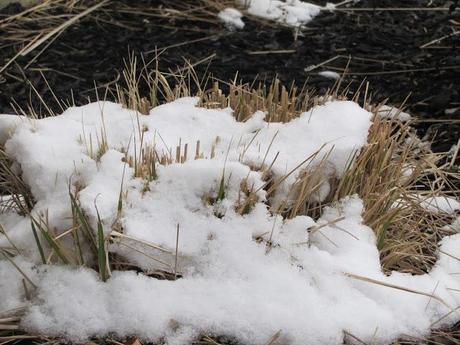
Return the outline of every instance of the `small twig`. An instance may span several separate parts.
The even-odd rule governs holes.
[[[177,274],[178,260],[178,254],[179,240],[179,236],[180,226],[178,222],[177,226],[176,235],[176,241],[175,256],[174,273],[174,280],[178,279],[177,278]]]
[[[335,7],[342,6],[351,2],[356,1],[354,0],[345,0],[339,3],[335,4]]]
[[[415,290],[408,288],[400,286],[374,279],[350,273],[344,273],[344,275],[350,278],[378,285],[402,291],[411,293],[428,297],[436,300],[442,304],[450,310],[453,311],[455,310],[441,298],[436,295],[420,291]]]
[[[250,55],[260,55],[279,54],[287,54],[296,53],[296,50],[294,49],[288,49],[284,50],[276,50],[258,51],[247,51],[247,54]]]
[[[32,282],[32,281],[18,265],[2,250],[3,251],[1,251],[3,255],[18,271],[34,288],[35,290],[37,287],[37,285]]]
[[[0,20],[0,24],[7,23],[5,22],[10,22],[25,15],[29,13],[37,12],[40,8],[48,6],[49,2],[43,2],[35,6],[25,10],[24,11],[14,15],[8,17],[4,19]]]
[[[425,309],[426,311],[432,299],[432,297],[436,291],[438,287],[439,283],[439,281],[437,281],[437,282],[434,289],[433,290],[431,295],[425,307]]]
[[[397,74],[405,73],[420,72],[425,72],[443,70],[451,70],[460,69],[460,65],[458,66],[454,66],[436,67],[420,68],[416,69],[396,70],[387,71],[375,72],[344,72],[345,75],[376,75]]]
[[[274,334],[272,335],[264,345],[274,345],[276,341],[280,338],[281,334],[281,330],[279,330]]]
[[[363,12],[386,11],[407,11],[411,12],[416,11],[449,11],[449,8],[445,7],[435,7],[431,8],[423,7],[379,7],[371,8],[367,7],[369,8],[333,8],[329,9],[330,11],[351,12]]]
[[[366,343],[356,336],[347,331],[343,331],[345,336],[348,336],[352,338],[358,342],[359,343],[363,345],[370,345]],[[345,341],[345,343],[349,343],[347,342]]]
[[[149,54],[154,52],[161,51],[169,49],[175,48],[186,45],[204,41],[209,40],[216,38],[218,38],[222,35],[213,35],[209,36],[203,37],[196,39],[187,41],[170,45],[168,46],[157,48],[144,52],[144,54]]]
[[[439,252],[456,260],[460,261],[460,258],[451,254],[448,253],[442,250],[439,250]]]
[[[18,330],[19,329],[19,325],[0,325],[0,331],[14,330]]]
[[[318,231],[322,228],[326,227],[327,226],[333,225],[345,219],[346,217],[343,216],[338,218],[323,224],[312,228],[309,233],[310,236],[317,232]]]
[[[435,39],[429,42],[424,44],[419,47],[421,49],[428,47],[433,44],[438,43],[444,40],[445,39],[456,36],[456,35],[460,34],[460,30],[456,31],[455,31],[450,34],[442,36],[442,37]]]
[[[343,57],[342,55],[338,55],[334,57],[324,61],[318,64],[307,67],[303,70],[305,70],[305,72],[310,72],[317,68],[322,66],[330,62],[334,61],[339,58]]]

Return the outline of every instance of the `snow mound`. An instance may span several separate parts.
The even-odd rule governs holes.
[[[218,14],[218,18],[230,29],[240,29],[244,28],[245,25],[242,19],[242,15],[243,16],[241,12],[234,8],[225,8],[225,9],[219,12]]]
[[[287,123],[266,123],[263,112],[256,112],[247,122],[237,122],[229,109],[206,109],[198,106],[198,98],[182,98],[151,110],[149,115],[142,115],[113,103],[102,102],[71,108],[59,116],[38,120],[0,118],[0,138],[5,138],[5,150],[21,167],[23,180],[29,185],[36,200],[32,215],[45,215],[49,226],[62,244],[73,249],[69,231],[73,226],[69,190],[74,191],[93,228],[100,216],[105,236],[113,238],[107,245],[111,253],[143,271],[114,271],[106,282],[101,281],[94,269],[69,265],[42,265],[32,233],[30,218],[12,212],[0,214],[0,223],[9,236],[0,235],[0,247],[11,247],[12,241],[22,254],[11,258],[37,287],[30,302],[25,299],[21,273],[7,260],[0,260],[0,312],[22,306],[27,310],[21,326],[27,330],[78,341],[111,333],[120,337],[134,335],[154,341],[162,339],[168,344],[186,344],[202,332],[227,335],[249,344],[264,343],[280,329],[282,344],[342,344],[345,330],[366,342],[385,343],[402,334],[421,336],[428,332],[432,324],[452,323],[459,319],[458,314],[451,311],[459,305],[460,235],[443,238],[439,261],[429,274],[418,276],[396,273],[386,276],[381,270],[374,232],[362,222],[363,202],[353,195],[326,209],[318,221],[306,216],[285,219],[271,212],[266,204],[288,199],[288,191],[302,170],[324,164],[324,181],[341,176],[354,153],[365,145],[372,115],[353,102],[337,101],[315,107]],[[169,164],[157,164],[154,178],[139,177],[133,160],[149,148]],[[280,181],[276,196],[268,200],[265,170]],[[147,275],[158,270],[169,272],[177,268],[180,278],[176,280],[158,280]],[[122,212],[117,208],[120,195],[124,198]],[[84,260],[91,266],[91,256]]]
[[[239,0],[240,4],[246,7],[249,14],[267,19],[272,20],[291,26],[298,26],[306,24],[319,14],[322,8],[323,7],[299,0]]]

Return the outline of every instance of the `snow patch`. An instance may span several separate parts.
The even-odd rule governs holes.
[[[329,79],[333,79],[337,80],[341,77],[339,73],[332,71],[322,71],[317,74],[319,75]]]
[[[280,0],[239,0],[240,4],[247,8],[248,13],[255,16],[276,21],[283,24],[295,27],[306,24],[319,14],[322,8],[320,6],[298,0],[288,0],[284,1]]]
[[[242,19],[242,15],[243,16],[241,12],[234,8],[225,8],[225,9],[219,12],[218,14],[218,18],[230,29],[240,29],[244,28],[245,25]]]
[[[408,121],[412,119],[411,115],[395,107],[384,105],[383,105],[378,108],[377,113],[382,119],[397,119],[403,122],[404,122]]]

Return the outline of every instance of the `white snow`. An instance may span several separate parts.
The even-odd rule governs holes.
[[[298,0],[239,0],[240,4],[247,8],[247,12],[252,15],[279,22],[291,26],[298,26],[306,24],[312,20],[316,16],[320,13],[322,7],[306,2]]]
[[[383,105],[378,108],[377,114],[383,119],[397,119],[404,122],[411,120],[411,115],[395,107],[390,106],[386,105]]]
[[[0,130],[0,145],[4,145],[7,140],[8,140],[10,136],[14,131],[17,125],[22,121],[28,121],[24,117],[12,115],[0,114],[0,122],[2,126]]]
[[[421,205],[426,209],[432,212],[437,212],[452,213],[460,210],[460,202],[454,198],[444,197],[430,197],[422,200]]]
[[[113,103],[102,102],[69,109],[59,116],[38,120],[12,122],[0,117],[0,138],[6,138],[5,151],[21,165],[23,176],[37,201],[32,214],[44,214],[57,236],[72,227],[69,190],[79,186],[78,199],[95,229],[98,208],[106,235],[112,234],[121,188],[123,192],[123,208],[120,220],[124,237],[109,245],[109,250],[148,272],[157,269],[172,271],[175,263],[176,230],[179,223],[178,270],[183,277],[175,281],[159,280],[131,271],[115,271],[107,282],[102,282],[94,271],[81,267],[41,264],[31,231],[29,218],[12,213],[0,214],[0,223],[10,238],[0,235],[0,247],[11,247],[10,239],[22,254],[12,258],[38,288],[31,300],[26,301],[20,273],[6,260],[0,259],[0,313],[23,305],[28,309],[21,325],[29,331],[64,337],[73,341],[84,341],[94,335],[114,334],[120,337],[134,335],[154,341],[163,337],[168,344],[186,344],[201,332],[229,335],[249,344],[262,344],[281,329],[282,344],[342,344],[344,330],[373,344],[387,343],[401,334],[421,336],[429,332],[430,325],[442,318],[438,326],[460,320],[458,313],[448,313],[460,304],[460,275],[460,234],[444,238],[441,249],[444,253],[429,274],[418,276],[396,273],[386,277],[381,270],[374,232],[362,223],[363,203],[354,195],[325,210],[317,222],[305,215],[286,220],[269,212],[262,170],[268,167],[275,178],[284,178],[273,201],[281,202],[289,197],[287,192],[302,169],[310,169],[325,160],[324,191],[329,178],[341,176],[350,157],[365,144],[372,116],[353,102],[335,101],[318,106],[286,124],[265,122],[263,113],[257,112],[246,122],[236,122],[230,109],[207,109],[198,107],[198,98],[183,98],[150,110],[150,115],[142,115]],[[125,163],[125,154],[133,156],[141,151],[141,141],[144,148],[154,146],[159,156],[170,155],[172,165],[157,165],[157,179],[150,182],[134,177],[134,169]],[[255,203],[243,217],[235,211],[246,197],[240,190],[244,184],[255,193]],[[183,163],[175,162],[175,151],[180,142],[182,154],[188,144],[188,154]],[[216,202],[208,201],[216,198],[222,176],[225,182],[225,198]],[[108,151],[97,154],[98,143],[106,136]],[[415,293],[380,285],[375,282],[412,289]],[[72,241],[67,234],[61,241],[72,249]],[[199,159],[195,159],[195,147],[200,140]],[[163,247],[162,252],[147,244]],[[133,246],[147,256],[125,246]]]
[[[333,79],[337,80],[340,79],[340,74],[334,71],[322,71],[317,74],[326,78]]]
[[[221,11],[218,13],[218,17],[228,28],[233,29],[240,29],[244,28],[245,25],[242,19],[242,13],[238,10],[234,8],[225,8],[225,9]]]

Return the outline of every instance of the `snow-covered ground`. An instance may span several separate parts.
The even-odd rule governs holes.
[[[21,254],[11,258],[36,287],[31,300],[26,300],[21,273],[6,259],[0,261],[0,314],[23,305],[27,310],[21,324],[27,331],[64,337],[75,342],[110,333],[121,337],[135,335],[152,340],[163,338],[170,344],[185,344],[202,332],[230,335],[250,344],[263,344],[276,332],[281,331],[281,344],[341,344],[346,331],[368,343],[383,344],[402,334],[422,336],[434,327],[460,320],[456,309],[460,303],[460,234],[443,238],[438,262],[429,274],[414,276],[395,272],[387,277],[381,270],[374,232],[362,222],[363,202],[356,196],[350,196],[325,210],[318,221],[304,215],[287,220],[269,211],[264,170],[279,180],[279,186],[270,203],[290,204],[289,190],[299,173],[322,163],[322,190],[315,198],[324,199],[330,179],[341,176],[349,160],[366,142],[373,115],[351,102],[335,101],[316,107],[287,123],[266,123],[262,112],[256,112],[247,122],[236,122],[230,109],[207,109],[199,107],[197,98],[182,98],[151,110],[149,115],[142,115],[108,101],[68,109],[60,116],[37,120],[0,115],[0,138],[8,154],[18,163],[36,201],[32,215],[46,218],[50,229],[69,250],[69,258],[73,259],[72,214],[69,192],[76,193],[95,230],[99,211],[106,237],[116,234],[116,240],[108,244],[109,251],[147,272],[157,269],[178,272],[182,277],[174,281],[156,279],[131,271],[114,271],[106,283],[91,269],[74,265],[42,265],[32,231],[30,218],[10,212],[0,214],[0,223],[9,236],[0,235],[0,248],[16,246]],[[150,148],[171,164],[156,164],[156,177],[151,181],[135,176],[133,161]],[[247,189],[254,201],[243,215],[237,211],[248,197]],[[119,211],[120,190],[124,207]],[[87,256],[88,266],[94,263]]]

